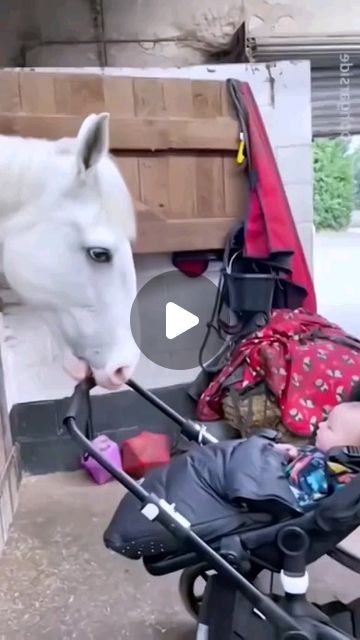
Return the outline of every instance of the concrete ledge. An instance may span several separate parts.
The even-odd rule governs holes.
[[[62,422],[68,406],[68,397],[63,399],[23,403],[13,406],[10,415],[12,437],[20,448],[21,463],[24,473],[36,475],[61,471],[74,471],[79,469],[79,460],[81,453],[64,428]],[[170,437],[174,454],[188,444],[180,434],[180,429],[157,409],[130,390],[111,394],[92,396],[93,423],[97,435],[103,432],[118,443],[145,430],[158,433],[167,433]],[[175,385],[154,390],[153,393],[185,417],[195,418],[195,403],[188,394],[188,385]],[[233,430],[222,423],[215,422],[209,424],[209,431],[220,437],[231,437]],[[79,421],[79,428],[85,429],[84,414]]]

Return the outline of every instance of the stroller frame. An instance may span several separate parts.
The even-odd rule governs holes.
[[[87,423],[91,420],[91,406],[90,391],[96,384],[91,378],[76,385],[63,423],[71,436],[84,452],[88,453],[124,487],[138,499],[142,515],[150,521],[157,521],[182,543],[194,552],[168,562],[166,557],[164,561],[149,567],[144,559],[145,568],[153,575],[161,575],[189,567],[199,572],[209,570],[216,571],[209,578],[199,612],[196,640],[232,640],[249,638],[262,640],[265,632],[269,640],[342,640],[360,638],[335,625],[325,611],[307,601],[306,596],[309,581],[306,566],[306,553],[310,540],[307,531],[311,531],[315,510],[300,517],[302,528],[289,521],[281,522],[264,528],[259,532],[246,532],[241,536],[229,536],[229,545],[215,550],[192,530],[191,525],[176,508],[157,496],[146,491],[141,485],[122,470],[117,469],[99,454],[77,425],[79,417],[85,409]],[[275,534],[282,560],[281,580],[285,595],[277,602],[254,586],[252,582],[263,569],[272,569],[252,562],[251,551],[256,541],[265,544],[273,543]],[[217,439],[208,432],[206,426],[190,419],[184,418],[150,392],[131,380],[126,384],[174,421],[186,437],[200,444],[216,443]]]

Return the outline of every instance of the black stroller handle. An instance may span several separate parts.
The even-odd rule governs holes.
[[[157,521],[163,526],[178,540],[183,541],[192,548],[215,570],[244,594],[257,610],[261,611],[275,626],[283,631],[278,640],[311,640],[309,634],[289,615],[274,603],[270,598],[259,591],[220,555],[192,531],[190,522],[175,510],[175,506],[170,504],[145,490],[141,484],[122,470],[117,469],[96,450],[90,441],[80,430],[77,425],[77,419],[83,408],[90,409],[90,391],[96,384],[91,378],[76,385],[74,392],[70,400],[69,408],[63,420],[64,426],[83,451],[91,456],[111,474],[114,478],[140,501],[142,514],[150,521]],[[131,382],[134,389],[138,390],[142,388],[135,383]]]
[[[77,384],[73,393],[71,397],[69,407],[67,412],[64,417],[64,421],[71,419],[78,420],[79,414],[81,412],[82,408],[88,406],[90,394],[90,391],[97,385],[92,377],[89,377],[82,381]]]
[[[183,434],[190,440],[195,441],[199,444],[217,443],[218,439],[209,432],[206,425],[182,416],[152,393],[144,388],[133,380],[131,379],[125,384],[158,409],[180,427]],[[64,419],[74,418],[76,420],[83,407],[88,407],[87,419],[91,420],[89,400],[89,392],[97,385],[92,376],[77,384],[71,399],[69,409]]]
[[[206,425],[202,424],[190,419],[185,418],[153,394],[131,379],[127,383],[127,385],[157,408],[179,426],[183,434],[188,438],[201,444],[215,443],[219,442],[217,438],[208,432]]]

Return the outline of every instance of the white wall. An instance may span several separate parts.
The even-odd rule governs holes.
[[[263,117],[272,144],[275,151],[280,171],[309,264],[312,270],[312,228],[313,212],[312,189],[310,74],[309,64],[305,62],[290,63],[284,62],[275,64],[270,71],[266,65],[235,65],[212,67],[197,66],[186,68],[154,69],[150,68],[142,69],[111,68],[108,73],[123,75],[185,77],[215,79],[224,79],[230,76],[249,82]],[[72,392],[73,384],[61,370],[59,359],[50,337],[34,314],[25,307],[8,304],[5,311],[5,339],[3,343],[3,353],[9,405],[19,402],[61,397]],[[145,386],[157,387],[194,379],[197,370],[179,372],[166,370],[142,358],[134,377]],[[139,288],[154,275],[172,268],[169,254],[136,256],[136,264]],[[13,299],[7,290],[1,293],[5,300]],[[217,279],[216,273],[210,277]]]
[[[324,35],[328,36],[348,34],[355,36],[360,34],[360,5],[358,0],[312,0],[245,0],[246,13],[249,35],[260,35],[268,37],[283,35],[302,35],[315,36]]]

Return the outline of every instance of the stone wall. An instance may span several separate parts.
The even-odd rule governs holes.
[[[217,0],[189,0],[185,4],[171,0],[121,0],[64,0],[61,4],[38,0],[36,16],[39,32],[39,41],[28,48],[25,58],[25,66],[90,66],[94,65],[113,66],[168,66],[194,64],[204,61],[204,51],[212,42],[218,46],[226,42],[243,20],[243,0],[234,0],[221,6]]]
[[[311,35],[359,34],[360,6],[357,0],[304,0],[231,0],[221,3],[217,0],[188,0],[182,3],[175,0],[85,0],[67,0],[51,2],[47,0],[36,0],[31,19],[36,22],[36,29],[31,42],[24,43],[24,59],[26,66],[166,66],[196,64],[209,61],[209,54],[224,48],[245,19],[248,35],[277,36],[286,34]]]
[[[31,3],[26,0],[2,0],[0,4],[0,24],[1,28],[0,49],[0,66],[23,66],[25,63],[26,52],[28,47],[31,49],[33,43],[40,41],[40,33],[37,24],[37,16],[32,9]]]

